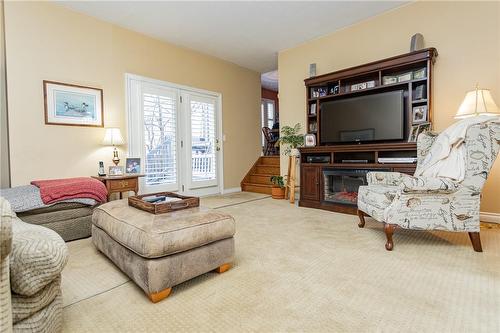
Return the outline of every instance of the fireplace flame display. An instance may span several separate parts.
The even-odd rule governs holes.
[[[358,190],[359,186],[367,184],[366,175],[368,172],[374,170],[362,169],[338,169],[332,168],[323,170],[324,186],[324,201],[333,203],[353,205],[357,205]]]

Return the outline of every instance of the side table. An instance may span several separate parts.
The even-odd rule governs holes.
[[[107,189],[108,193],[107,198],[109,202],[112,193],[119,193],[119,198],[121,199],[123,198],[122,193],[124,192],[133,191],[137,196],[139,187],[139,182],[138,178],[144,176],[144,174],[126,174],[118,176],[92,176],[92,178],[99,180],[104,183]]]

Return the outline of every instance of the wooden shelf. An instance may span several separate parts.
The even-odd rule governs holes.
[[[412,100],[412,104],[417,104],[426,103],[429,101],[426,99],[419,99],[417,100]]]

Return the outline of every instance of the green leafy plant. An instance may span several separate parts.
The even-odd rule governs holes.
[[[277,186],[281,188],[283,188],[285,187],[284,178],[283,176],[273,176],[269,178],[271,182],[272,183]]]
[[[304,145],[304,134],[299,134],[301,127],[300,123],[298,123],[293,126],[295,127],[285,126],[281,127],[281,134],[279,139],[276,143],[276,145],[282,145],[283,149],[282,150],[285,155],[290,156],[292,148],[295,149]]]

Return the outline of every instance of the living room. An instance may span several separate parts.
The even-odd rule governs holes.
[[[500,142],[500,2],[461,2],[171,2],[3,1],[2,6],[1,152],[0,331],[61,332],[251,331],[358,332],[389,331],[500,331],[500,293],[500,162],[497,156]],[[275,97],[280,123],[268,157],[262,149],[262,102],[271,98],[263,94],[261,74],[272,73],[280,79]],[[270,191],[279,191],[286,200],[275,200]],[[338,201],[338,193],[352,202]]]

